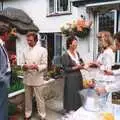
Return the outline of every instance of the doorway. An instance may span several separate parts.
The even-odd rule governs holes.
[[[41,45],[46,48],[47,48],[48,52],[48,70],[51,70],[52,68],[53,63],[55,65],[59,65],[60,63],[60,58],[62,54],[62,34],[60,33],[42,33],[40,34],[41,38]]]

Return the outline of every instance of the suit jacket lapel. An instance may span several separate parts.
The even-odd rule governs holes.
[[[6,59],[8,59],[8,55],[6,50],[4,46],[0,45],[3,50],[4,54],[5,52]]]

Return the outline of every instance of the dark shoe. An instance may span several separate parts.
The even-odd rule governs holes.
[[[68,112],[64,109],[58,112],[61,114],[64,115]]]
[[[40,117],[40,120],[46,120],[46,118],[44,118]]]
[[[42,120],[48,120],[45,118],[41,118],[43,119],[39,119]]]
[[[30,117],[26,118],[28,117],[24,117],[24,120],[31,120],[31,115]]]

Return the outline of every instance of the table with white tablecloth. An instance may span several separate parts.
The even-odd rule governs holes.
[[[85,110],[82,106],[81,108],[80,108],[76,111],[71,114],[67,115],[63,118],[61,119],[64,120],[102,120],[102,117],[100,112],[93,112]],[[116,104],[112,105],[113,113],[115,117],[115,120],[120,120],[120,105],[114,105]]]

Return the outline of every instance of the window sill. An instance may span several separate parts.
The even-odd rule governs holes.
[[[67,13],[55,13],[47,15],[47,17],[51,17],[60,16],[67,15],[71,15],[73,13],[69,12]]]

